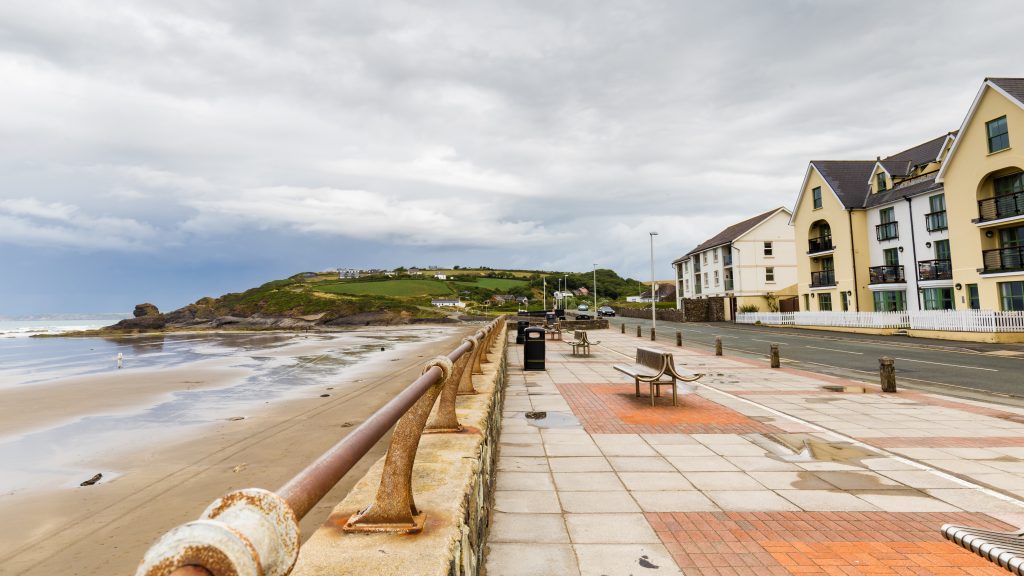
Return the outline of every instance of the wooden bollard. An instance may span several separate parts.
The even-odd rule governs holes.
[[[677,331],[676,334],[676,346],[682,346],[682,335],[681,331]]]
[[[715,336],[715,356],[723,356],[722,344],[722,340],[720,336]]]
[[[887,357],[883,357],[879,359],[879,369],[882,392],[893,393],[897,392],[894,361],[893,358]]]
[[[637,325],[636,330],[636,336],[638,337],[642,337],[642,329],[640,325]]]
[[[620,326],[622,335],[623,334],[625,334],[625,323],[622,323]]]
[[[770,344],[770,368],[780,368],[780,363],[779,348],[778,344]]]
[[[656,336],[654,327],[653,326],[650,330],[650,339],[651,341],[655,341],[656,340]]]

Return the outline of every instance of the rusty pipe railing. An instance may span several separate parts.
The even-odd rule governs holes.
[[[416,380],[274,493],[260,489],[248,489],[229,493],[209,506],[198,520],[177,527],[164,534],[146,553],[135,576],[287,576],[295,565],[300,544],[298,523],[371,448],[397,423],[385,461],[380,487],[374,503],[353,517],[346,529],[415,533],[422,525],[422,517],[412,500],[411,475],[416,451],[427,417],[443,386],[455,387],[470,377],[480,363],[488,361],[485,355],[504,325],[505,318],[501,316],[471,338],[466,338],[450,354],[432,359]],[[419,521],[408,525],[403,521],[393,523],[394,510],[404,508],[405,515],[420,516]],[[453,373],[457,361],[464,369],[457,379]],[[454,418],[454,401],[450,407]]]

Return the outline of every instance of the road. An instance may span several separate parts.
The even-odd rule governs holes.
[[[657,321],[657,336],[660,341],[674,342],[676,330],[682,332],[684,342],[713,348],[715,336],[721,336],[725,353],[758,358],[767,358],[770,343],[778,343],[784,365],[819,373],[878,383],[878,357],[889,356],[895,359],[898,383],[913,388],[940,391],[966,397],[991,399],[995,396],[1011,403],[1024,405],[1024,344],[994,344],[913,338],[902,336],[884,336],[724,323],[684,323]],[[611,318],[612,328],[616,329],[625,322],[627,333],[635,333],[637,323],[643,325],[644,339],[649,337],[650,319]]]

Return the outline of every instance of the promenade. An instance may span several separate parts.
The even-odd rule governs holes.
[[[1024,523],[1024,409],[905,390],[887,395],[873,387],[789,368],[770,369],[766,362],[710,354],[705,348],[695,349],[620,333],[616,329],[591,331],[591,339],[601,341],[590,357],[573,357],[565,343],[547,340],[547,371],[523,372],[522,345],[508,348],[508,383],[486,567],[488,576],[547,574],[587,575],[876,574],[1001,575],[1006,571],[944,540],[938,530],[946,522],[1010,531]],[[631,363],[638,345],[673,351],[677,367],[707,374],[696,386],[682,384],[677,408],[666,394],[653,409],[646,395],[636,399],[632,380],[611,368],[614,363]],[[543,419],[526,419],[526,412],[547,412]],[[823,386],[850,386],[846,392],[828,391]]]

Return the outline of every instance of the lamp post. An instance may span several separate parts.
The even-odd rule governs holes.
[[[651,258],[650,262],[651,266],[651,290],[652,330],[656,328],[656,316],[655,293],[656,285],[655,287],[654,263],[653,237],[659,234],[656,232],[649,232],[650,240],[650,250]]]
[[[596,262],[593,265],[594,272],[593,270],[593,276],[594,298],[594,313],[597,314],[597,295],[596,272]]]
[[[542,278],[543,282],[542,295],[542,304],[543,310],[547,311],[546,302],[546,276]]]

